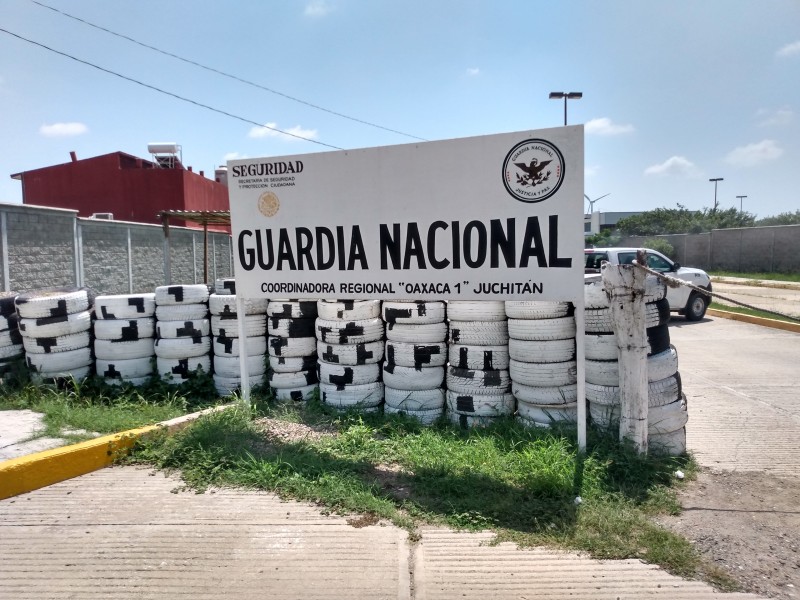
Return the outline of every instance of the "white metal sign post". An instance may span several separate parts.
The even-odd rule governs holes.
[[[584,185],[583,126],[558,128],[356,150],[229,161],[228,173],[237,296],[246,298],[401,299],[475,300],[570,300],[576,305],[579,443],[585,444],[585,417],[583,371],[583,204]],[[250,383],[243,371],[243,389]]]

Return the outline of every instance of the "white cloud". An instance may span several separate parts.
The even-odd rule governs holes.
[[[588,121],[585,125],[585,134],[605,135],[607,136],[631,133],[635,130],[632,124],[615,124],[608,118],[599,118]]]
[[[779,158],[783,154],[783,150],[776,141],[767,139],[760,142],[738,147],[733,150],[725,157],[724,161],[732,166],[741,167],[754,167]]]
[[[304,11],[305,16],[316,18],[324,17],[333,10],[333,6],[325,0],[313,0],[307,4]]]
[[[794,119],[794,113],[788,106],[773,111],[765,109],[761,109],[757,111],[756,116],[759,125],[764,126],[781,126],[790,124]]]
[[[690,178],[699,177],[700,171],[693,163],[683,156],[673,156],[662,163],[645,168],[644,175],[665,176],[690,177]]]
[[[465,73],[469,76],[473,77],[479,75],[481,71],[480,70],[479,68],[475,67],[473,68],[468,68]]]
[[[776,56],[780,58],[786,58],[791,57],[796,55],[800,55],[800,40],[795,42],[787,44],[780,49],[776,52]]]
[[[591,165],[593,166],[585,166],[585,177],[592,177],[596,175],[597,175],[600,170],[600,167],[596,165]]]
[[[318,132],[314,129],[305,129],[298,125],[284,130],[286,134],[275,130],[278,129],[277,123],[271,122],[262,127],[252,127],[248,134],[248,137],[255,138],[262,138],[275,137],[287,140],[299,140],[297,138],[316,139]],[[287,133],[292,135],[286,135]]]
[[[88,128],[85,124],[78,122],[68,122],[66,123],[62,123],[44,124],[40,126],[39,131],[40,134],[46,137],[64,137],[81,135],[88,132]]]
[[[236,160],[249,158],[247,155],[241,154],[238,152],[229,152],[224,155],[223,159],[224,163],[230,160]]]

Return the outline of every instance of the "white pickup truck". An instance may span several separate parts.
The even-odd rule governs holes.
[[[712,287],[709,275],[701,269],[683,267],[655,250],[646,249],[648,267],[654,270],[688,282],[698,287],[711,291]],[[710,297],[683,286],[677,288],[667,287],[667,298],[669,302],[670,310],[686,316],[686,320],[695,321],[702,319],[710,302]],[[637,248],[593,248],[585,250],[585,273],[600,273],[601,262],[607,261],[612,264],[629,264],[636,258]]]

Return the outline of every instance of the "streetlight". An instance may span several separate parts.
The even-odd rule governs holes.
[[[567,124],[567,99],[578,99],[582,98],[582,92],[552,92],[548,95],[550,99],[564,99],[564,126],[568,125]]]
[[[739,199],[740,199],[740,212],[742,212],[743,203],[743,199],[749,197],[746,195],[739,195],[735,197]]]
[[[712,178],[708,180],[715,183],[714,204],[713,211],[711,212],[716,212],[717,206],[717,186],[719,181],[723,181],[725,179],[721,178]]]

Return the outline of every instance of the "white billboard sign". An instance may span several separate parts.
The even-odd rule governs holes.
[[[583,295],[583,188],[584,166],[582,125],[560,128],[354,150],[229,161],[228,176],[237,291],[245,297],[354,299],[575,300]]]

